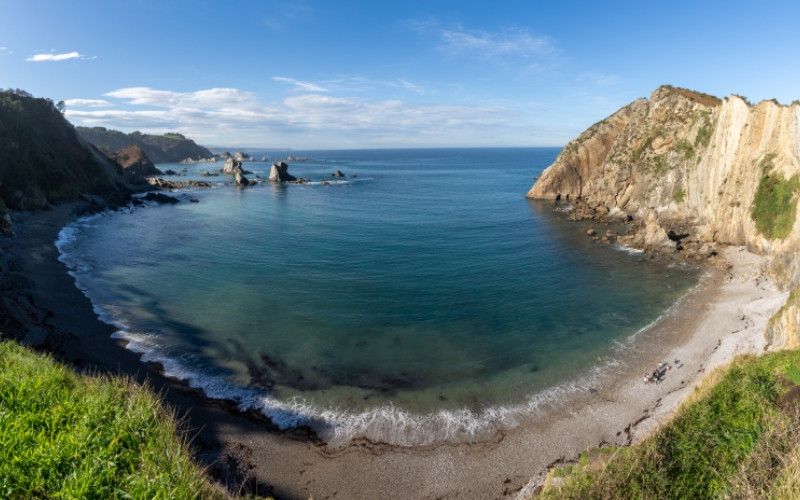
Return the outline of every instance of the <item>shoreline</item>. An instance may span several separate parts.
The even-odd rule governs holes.
[[[602,377],[604,382],[542,410],[538,419],[498,433],[495,440],[480,443],[440,444],[409,448],[357,441],[337,451],[327,449],[304,430],[278,431],[259,415],[238,413],[224,401],[210,400],[184,383],[162,376],[159,366],[141,362],[138,354],[125,349],[124,342],[110,338],[115,328],[99,320],[92,306],[58,258],[54,244],[62,227],[72,220],[73,204],[58,206],[47,212],[14,214],[16,238],[3,240],[3,273],[30,280],[29,285],[5,286],[5,294],[31,303],[30,311],[21,305],[15,312],[29,333],[28,340],[83,369],[129,375],[148,384],[185,418],[202,464],[213,464],[234,456],[275,498],[326,498],[330,497],[369,498],[388,495],[421,498],[504,498],[528,496],[543,479],[549,465],[574,459],[586,448],[606,443],[620,445],[638,442],[669,418],[705,373],[740,353],[764,351],[763,328],[770,316],[786,302],[787,293],[777,291],[771,279],[755,284],[753,278],[765,259],[736,248],[727,248],[724,257],[733,267],[717,266],[702,278],[700,284],[649,329],[637,335],[624,362]],[[668,372],[660,384],[644,384],[642,376],[662,361],[671,363],[677,359],[682,361]]]

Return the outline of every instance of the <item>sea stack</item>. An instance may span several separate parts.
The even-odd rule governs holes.
[[[272,182],[284,182],[297,181],[296,177],[293,176],[288,173],[288,165],[282,161],[272,165],[270,170],[269,181]]]

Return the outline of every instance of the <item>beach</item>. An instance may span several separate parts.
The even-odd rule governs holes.
[[[2,239],[5,294],[13,294],[31,307],[13,311],[28,332],[28,340],[85,370],[129,375],[152,386],[184,418],[200,460],[242,482],[251,475],[276,498],[371,498],[389,496],[400,498],[527,498],[541,482],[549,466],[574,459],[589,446],[633,444],[647,436],[670,416],[707,372],[741,353],[761,353],[767,348],[762,333],[768,318],[784,304],[788,294],[778,291],[772,281],[760,272],[766,260],[741,248],[727,248],[698,285],[648,331],[628,344],[624,362],[611,367],[598,384],[588,384],[565,400],[556,399],[543,406],[535,420],[498,433],[485,443],[445,444],[408,448],[361,441],[331,451],[305,431],[278,431],[259,415],[238,413],[225,401],[211,401],[183,383],[163,377],[159,365],[142,363],[136,354],[125,349],[124,342],[110,338],[115,328],[98,320],[90,302],[74,284],[54,245],[60,229],[72,219],[73,205],[63,205],[45,212],[15,214],[13,239]],[[661,362],[670,364],[660,383],[644,383],[643,374],[652,372]],[[10,279],[10,274],[27,280]]]

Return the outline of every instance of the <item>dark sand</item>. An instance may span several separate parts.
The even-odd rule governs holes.
[[[129,375],[149,383],[185,420],[200,460],[224,472],[228,483],[257,483],[260,493],[282,498],[493,498],[526,497],[543,479],[549,464],[575,459],[585,448],[606,443],[620,445],[640,440],[671,415],[707,370],[728,360],[740,352],[760,352],[764,347],[762,332],[768,318],[785,302],[786,296],[764,278],[756,287],[753,278],[764,259],[737,249],[728,249],[724,256],[733,267],[720,266],[661,321],[627,347],[631,354],[624,361],[565,400],[554,401],[528,422],[499,433],[489,442],[466,444],[446,444],[409,448],[362,442],[332,452],[303,431],[280,432],[258,415],[239,414],[224,402],[208,400],[181,382],[162,377],[159,366],[142,363],[136,354],[126,350],[123,343],[110,338],[114,328],[98,320],[88,299],[78,289],[60,261],[54,243],[61,228],[71,220],[72,205],[64,205],[48,212],[16,214],[14,222],[15,238],[0,240],[4,305],[4,334],[20,336],[83,369]],[[674,366],[659,385],[643,383],[642,374],[652,370],[660,361],[682,360],[681,367]]]

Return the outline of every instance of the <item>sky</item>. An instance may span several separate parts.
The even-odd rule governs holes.
[[[148,133],[179,132],[208,147],[292,148],[297,150],[375,148],[561,146],[618,109],[666,83],[722,97],[737,93],[753,102],[775,98],[785,105],[800,97],[800,28],[800,2],[786,1],[559,1],[379,1],[165,0],[0,0],[0,88],[20,88],[36,96],[66,102],[66,118],[74,124]]]

